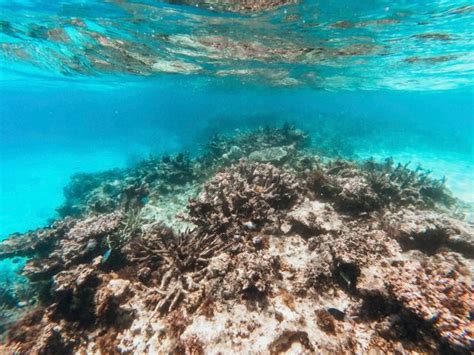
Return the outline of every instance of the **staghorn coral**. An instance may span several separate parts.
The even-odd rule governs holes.
[[[146,232],[139,238],[132,240],[130,244],[124,247],[124,251],[131,263],[138,264],[140,278],[146,282],[157,285],[158,294],[154,299],[156,312],[167,313],[175,309],[190,291],[196,291],[197,285],[206,275],[206,269],[212,257],[229,248],[230,243],[217,235],[210,235],[199,230],[195,231],[188,231],[176,235],[170,230],[156,225],[152,230]]]
[[[174,156],[165,156],[161,158],[150,157],[150,158],[141,162],[134,167],[130,175],[139,181],[143,181],[149,184],[159,184],[159,189],[165,191],[174,185],[181,185],[193,181],[198,178],[198,172],[195,168],[193,161],[188,154],[181,153]]]
[[[118,170],[115,170],[103,173],[89,174],[82,173],[73,175],[70,182],[64,189],[65,202],[62,206],[58,208],[58,213],[62,216],[78,216],[86,213],[88,209],[94,209],[100,212],[112,212],[116,207],[116,198],[120,190],[119,181],[122,177],[122,173]]]
[[[155,157],[151,156],[128,169],[117,169],[102,173],[84,174],[77,174],[72,177],[70,182],[64,190],[65,202],[58,210],[61,217],[69,216],[78,217],[83,217],[89,214],[110,213],[118,210],[122,210],[127,213],[131,210],[143,207],[148,199],[154,201],[165,195],[177,193],[185,193],[188,184],[200,183],[214,174],[216,169],[224,166],[228,166],[253,153],[255,160],[271,161],[278,160],[279,165],[288,164],[297,166],[303,164],[312,165],[311,161],[300,153],[299,149],[307,145],[309,141],[308,134],[288,124],[278,128],[263,127],[256,132],[242,132],[234,136],[216,136],[206,145],[207,153],[194,159],[187,154],[181,153],[173,156]]]
[[[315,169],[306,175],[307,184],[311,191],[322,198],[333,201],[335,207],[342,211],[352,213],[363,213],[372,212],[384,208],[397,209],[403,206],[414,206],[421,208],[451,207],[457,202],[447,190],[444,185],[444,180],[436,180],[429,177],[430,172],[419,168],[412,170],[408,169],[408,164],[403,165],[399,164],[395,166],[392,159],[387,159],[382,163],[378,163],[373,160],[366,161],[359,165],[351,162],[340,160],[331,161],[325,166],[320,165]]]
[[[338,210],[355,214],[370,212],[379,209],[382,205],[381,201],[376,193],[372,188],[361,170],[354,163],[340,160],[336,160],[328,163],[326,166],[319,166],[307,175],[306,179],[309,189],[321,198],[331,201]]]
[[[199,199],[190,201],[190,215],[193,222],[201,228],[205,227],[210,233],[220,233],[230,237],[239,234],[244,234],[248,231],[259,230],[268,222],[274,225],[279,225],[279,215],[298,201],[298,182],[293,176],[269,164],[250,164],[243,162],[218,174],[205,186],[205,190]]]
[[[278,128],[267,127],[261,128],[256,131],[244,132],[239,132],[233,136],[215,135],[205,146],[207,153],[197,160],[204,166],[209,167],[217,165],[222,167],[237,163],[240,159],[252,156],[254,160],[266,162],[271,161],[277,165],[297,163],[299,150],[309,145],[310,141],[308,134],[287,123]]]
[[[123,170],[114,170],[106,173],[88,174],[78,174],[73,176],[70,183],[65,189],[66,202],[57,210],[61,216],[85,216],[92,213],[108,213],[118,210],[128,211],[142,207],[150,195],[154,195],[171,193],[178,187],[195,181],[201,176],[192,159],[186,154],[177,154],[179,155],[160,158],[151,157],[142,161],[132,168]]]
[[[439,185],[420,172],[394,166],[391,162],[358,164],[349,161],[321,159],[305,149],[305,134],[289,126],[213,139],[205,155],[192,159],[185,155],[162,159],[152,158],[128,170],[86,178],[92,181],[81,190],[79,177],[73,194],[79,198],[65,203],[84,207],[76,218],[57,220],[51,227],[12,237],[0,244],[0,258],[30,257],[22,271],[29,279],[28,287],[15,293],[8,289],[1,310],[8,331],[0,351],[23,353],[142,353],[315,353],[469,353],[472,349],[472,265],[474,232],[471,225],[450,216],[437,206],[458,203],[441,194],[428,192],[423,187],[430,187],[439,192]],[[101,212],[90,202],[110,200],[110,212]],[[13,306],[12,295],[17,303],[31,297],[35,300],[24,306],[25,315]],[[159,209],[176,205],[170,217]],[[175,219],[192,228],[178,229]]]
[[[444,185],[445,179],[438,180],[434,179],[429,176],[431,172],[423,169],[419,166],[414,170],[408,169],[409,163],[403,165],[399,163],[395,166],[393,159],[389,158],[382,163],[378,163],[373,160],[366,161],[362,166],[363,171],[366,172],[367,179],[373,189],[383,201],[386,204],[393,203],[397,205],[403,205],[412,204],[424,207],[433,207],[437,204],[441,204],[449,207],[455,203],[455,199],[451,195]]]

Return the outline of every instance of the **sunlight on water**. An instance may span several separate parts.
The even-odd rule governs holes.
[[[121,74],[158,77],[160,73],[175,73],[205,76],[216,78],[235,77],[245,81],[280,86],[307,86],[329,89],[352,89],[443,90],[468,86],[472,83],[473,65],[472,55],[473,43],[471,27],[474,16],[474,8],[467,2],[438,0],[419,3],[406,1],[334,2],[305,1],[295,6],[280,6],[294,1],[262,1],[256,9],[236,6],[237,1],[223,2],[222,9],[212,1],[170,1],[170,4],[153,1],[112,1],[60,2],[28,1],[2,2],[0,14],[0,53],[3,66],[9,69],[46,75],[71,76],[103,76]],[[272,8],[270,12],[251,11]]]

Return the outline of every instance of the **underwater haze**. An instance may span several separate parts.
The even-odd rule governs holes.
[[[225,0],[121,1],[84,0],[80,1],[0,0],[0,241],[49,225],[67,216],[85,217],[71,206],[71,178],[81,173],[99,173],[112,170],[128,171],[151,157],[173,157],[182,152],[197,161],[209,151],[208,142],[218,135],[229,136],[289,125],[309,135],[309,149],[323,159],[344,159],[360,163],[371,158],[380,163],[388,158],[414,171],[426,171],[430,179],[440,181],[457,203],[455,209],[466,223],[474,222],[474,8],[469,1],[438,0],[414,1]],[[0,262],[0,281],[9,286],[33,254],[16,253]],[[155,203],[150,194],[142,201],[144,205]],[[187,201],[190,196],[186,191],[179,199]],[[207,171],[202,179],[208,181],[211,173]],[[220,166],[212,169],[212,173],[225,169]]]

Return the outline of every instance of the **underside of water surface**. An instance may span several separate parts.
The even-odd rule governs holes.
[[[471,353],[474,349],[472,273],[474,269],[474,8],[469,1],[438,0],[420,1],[215,0],[125,1],[84,0],[80,1],[0,0],[0,354],[207,354],[248,353],[275,354],[350,353]]]

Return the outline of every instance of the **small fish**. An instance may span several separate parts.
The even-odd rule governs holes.
[[[145,196],[140,199],[142,200],[140,200],[143,205],[147,204],[149,201],[150,200],[148,196]]]
[[[256,224],[252,221],[248,221],[243,223],[243,226],[250,230],[255,230],[257,228]]]
[[[346,283],[349,288],[351,287],[351,281],[349,277],[345,272],[341,271],[339,271],[339,274]]]
[[[341,321],[344,320],[345,316],[345,312],[342,311],[336,308],[328,308],[327,311],[336,319]]]
[[[104,254],[102,259],[101,262],[102,264],[106,263],[110,256],[112,249],[109,248]]]
[[[90,239],[87,244],[84,250],[84,253],[88,253],[93,251],[96,248],[97,244],[96,240],[92,239]]]

